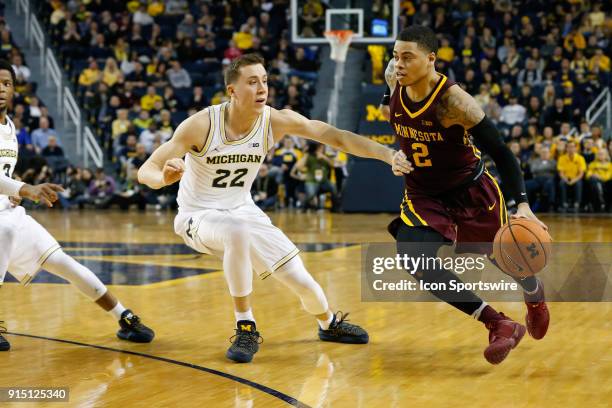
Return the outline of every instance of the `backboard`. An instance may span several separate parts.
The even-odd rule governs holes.
[[[335,30],[351,30],[356,33],[351,42],[372,44],[391,43],[395,41],[398,31],[399,0],[381,0],[377,1],[369,0],[291,0],[291,34],[292,42],[300,44],[327,44],[324,31]]]

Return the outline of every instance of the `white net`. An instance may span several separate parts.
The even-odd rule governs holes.
[[[345,62],[348,51],[354,32],[350,30],[334,30],[325,32],[325,36],[330,44],[331,49],[330,58],[337,62]]]

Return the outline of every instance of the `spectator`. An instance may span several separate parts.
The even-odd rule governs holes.
[[[121,168],[125,170],[128,160],[137,155],[136,149],[136,145],[138,142],[138,137],[134,134],[129,134],[125,142],[125,146],[120,149],[117,155],[121,164]]]
[[[596,160],[589,164],[586,176],[590,187],[593,200],[593,209],[596,211],[606,212],[606,205],[610,206],[612,199],[612,164],[608,152],[604,149],[600,149],[597,153]]]
[[[57,138],[54,136],[49,136],[48,138],[48,142],[47,146],[42,149],[42,156],[45,157],[64,157],[64,152],[62,148],[58,145]]]
[[[15,73],[18,81],[21,80],[24,82],[28,82],[31,76],[31,72],[29,68],[23,64],[23,56],[19,53],[15,53],[12,59],[12,66]]]
[[[166,0],[165,3],[165,15],[183,15],[187,12],[188,8],[188,4],[186,0]]]
[[[49,138],[53,136],[53,137],[57,138],[57,132],[53,129],[49,128],[49,124],[47,118],[41,118],[39,125],[40,127],[32,132],[32,141],[35,147],[37,152],[40,153],[49,143]],[[58,143],[61,147],[61,144],[58,139]]]
[[[135,127],[138,133],[139,134],[146,129],[148,129],[150,124],[153,120],[150,116],[150,112],[146,110],[142,110],[139,114],[138,118],[134,119],[133,124]]]
[[[591,137],[587,137],[583,139],[581,144],[582,146],[580,150],[582,155],[585,159],[585,163],[588,165],[595,160],[598,149],[594,145],[593,139]],[[580,142],[576,141],[578,142],[580,147]]]
[[[321,193],[330,193],[332,202],[332,211],[336,211],[338,207],[337,198],[337,192],[336,187],[330,182],[330,169],[333,168],[333,163],[324,153],[325,145],[311,143],[308,147],[307,153],[295,165],[298,169],[305,174],[305,188],[306,196],[303,210],[307,210],[311,207],[313,199],[318,198]],[[319,202],[316,207],[321,208],[323,204]]]
[[[153,152],[153,146],[155,139],[159,136],[158,133],[157,123],[155,121],[151,121],[149,125],[148,129],[143,130],[140,134],[139,139],[140,144],[144,145],[146,152],[149,154]]]
[[[20,118],[13,118],[13,123],[15,127],[15,131],[20,149],[27,145],[32,145],[32,140],[30,135],[25,127],[24,128]]]
[[[180,88],[189,88],[192,84],[192,80],[189,74],[181,65],[178,61],[174,60],[175,61],[171,61],[171,69],[167,72],[168,79],[173,88],[177,89]]]
[[[154,21],[153,17],[149,14],[147,9],[147,5],[142,2],[139,6],[138,10],[134,13],[133,18],[133,23],[142,26],[146,26],[153,25]]]
[[[142,165],[148,159],[149,155],[146,151],[146,149],[144,145],[140,143],[136,145],[136,151],[134,156],[128,159],[128,168],[135,170],[138,170]]]
[[[116,183],[113,177],[106,175],[103,168],[97,168],[94,179],[91,182],[89,188],[89,195],[92,199],[96,207],[104,207],[112,197],[116,188]]]
[[[109,199],[103,202],[100,206],[101,208],[106,209],[110,208],[116,204],[121,210],[126,211],[133,205],[136,205],[140,211],[145,211],[147,202],[144,186],[139,183],[137,179],[137,171],[131,169],[127,174],[125,181],[118,186]]]
[[[89,58],[89,66],[82,71],[79,77],[78,82],[82,87],[90,87],[100,81],[102,77],[102,74],[98,67],[97,61],[93,58]]]
[[[147,93],[141,97],[140,102],[140,106],[142,110],[146,111],[150,111],[154,106],[155,102],[159,101],[163,102],[161,96],[156,93],[156,88],[153,86],[147,86]]]
[[[148,82],[148,78],[140,59],[134,63],[134,69],[126,78],[126,85],[129,84],[133,87],[138,88],[145,88]]]
[[[282,179],[285,189],[285,199],[284,206],[288,208],[294,206],[296,199],[296,194],[295,194],[298,182],[295,178],[291,177],[291,172],[294,166],[297,162],[301,154],[298,150],[294,148],[294,142],[292,136],[285,136],[283,139],[283,143],[282,147],[274,152],[274,156],[272,160],[273,165],[280,168],[282,173]]]
[[[542,70],[537,67],[535,61],[529,58],[527,59],[525,68],[520,71],[518,75],[517,82],[517,86],[522,86],[526,83],[532,87],[540,86],[542,83]]]
[[[569,189],[574,190],[574,198],[573,209],[575,213],[579,210],[582,198],[582,179],[586,170],[586,164],[584,159],[581,155],[577,153],[577,147],[575,142],[571,141],[567,143],[567,153],[560,156],[557,167],[560,178],[561,205],[562,205],[561,211],[565,212],[569,209],[567,195]]]
[[[551,126],[554,130],[558,131],[560,128],[562,122],[569,122],[571,119],[571,115],[566,107],[562,98],[555,98],[554,102],[554,106],[547,109],[544,115],[543,122],[543,126]]]
[[[525,181],[526,187],[530,202],[536,211],[549,211],[550,205],[554,205],[555,201],[555,181],[557,170],[557,164],[555,160],[551,158],[549,147],[544,146],[540,148],[539,157],[531,161],[529,165],[532,178]]]
[[[507,127],[510,127],[516,124],[524,124],[526,120],[526,108],[518,103],[518,99],[516,96],[512,95],[509,100],[509,104],[503,107],[501,113],[500,122]]]
[[[194,20],[194,16],[190,14],[186,14],[184,18],[177,28],[177,34],[181,34],[187,37],[192,38],[195,36],[197,25]]]
[[[108,86],[108,87],[112,87],[119,82],[123,82],[123,75],[120,69],[118,68],[117,63],[114,58],[108,57],[106,61],[104,69],[102,75],[102,82]]]
[[[112,136],[113,140],[117,140],[119,137],[127,132],[131,123],[128,118],[128,109],[119,109],[117,112],[117,118],[112,123]]]
[[[277,201],[278,185],[275,179],[269,172],[268,165],[263,162],[258,172],[258,175],[253,184],[251,189],[251,193],[255,204],[263,210],[272,209],[275,207]]]

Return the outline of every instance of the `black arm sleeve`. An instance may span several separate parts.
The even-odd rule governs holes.
[[[519,164],[510,149],[505,145],[499,132],[493,122],[485,116],[482,121],[467,131],[473,136],[475,145],[486,153],[489,154],[495,163],[503,184],[512,198],[514,198],[517,204],[527,202],[527,196],[524,182]]]
[[[387,84],[386,89],[380,104],[384,106],[388,106],[390,102],[390,95],[391,93],[389,85],[388,86]]]

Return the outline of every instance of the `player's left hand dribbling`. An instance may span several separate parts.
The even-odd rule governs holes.
[[[544,230],[548,231],[548,227],[543,222],[539,220],[531,210],[528,203],[520,203],[517,208],[517,212],[510,217],[516,219],[523,218],[530,219],[537,222]]]
[[[411,163],[407,158],[404,152],[400,150],[396,152],[393,156],[392,163],[392,170],[393,174],[397,176],[401,176],[405,174],[408,174],[414,170]]]

